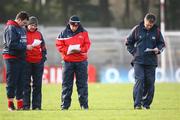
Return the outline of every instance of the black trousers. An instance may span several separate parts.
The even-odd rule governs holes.
[[[151,104],[153,100],[155,87],[154,85],[155,81],[155,72],[156,66],[152,65],[146,65],[138,64],[134,64],[135,78],[135,83],[133,91],[134,107],[139,106],[150,107]]]
[[[41,108],[42,96],[42,78],[44,67],[44,62],[42,61],[38,63],[31,63],[27,62],[26,65],[26,74],[24,88],[24,95],[23,99],[24,103],[24,107],[29,108],[31,107],[31,102],[32,104],[32,109],[39,108]],[[32,99],[31,97],[32,95]]]
[[[6,71],[6,78],[7,88],[6,86],[7,94],[7,98],[15,98],[15,96],[17,100],[23,99],[23,90],[25,75],[24,77],[25,67],[25,62],[24,60],[16,59],[12,58],[14,59],[5,59]]]
[[[77,62],[64,62],[64,60],[62,64],[63,70],[63,72],[62,77],[63,75],[62,84],[62,91],[61,100],[62,102],[61,107],[64,108],[68,109],[70,107],[71,103],[71,97],[73,89],[73,84],[74,76],[76,77],[76,81],[77,89],[79,100],[80,106],[88,107],[88,84],[87,82],[88,78],[87,69],[88,63],[87,61]]]

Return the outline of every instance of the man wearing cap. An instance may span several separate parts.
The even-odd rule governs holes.
[[[24,89],[24,95],[23,99],[24,103],[23,109],[25,110],[29,110],[31,106],[31,102],[32,104],[32,110],[41,110],[42,92],[41,87],[42,89],[42,78],[44,67],[44,63],[46,59],[46,51],[45,42],[41,33],[41,32],[38,31],[38,20],[35,16],[31,16],[29,19],[28,25],[26,27],[27,45],[32,45],[33,47],[33,49],[31,50],[27,50],[26,53],[26,69]],[[38,45],[34,43],[37,41],[39,41]],[[31,97],[32,96],[32,100]],[[32,95],[31,94],[32,92]]]
[[[87,53],[90,47],[90,41],[88,36],[88,32],[84,29],[80,23],[80,20],[78,16],[74,15],[70,17],[69,22],[66,27],[64,31],[62,31],[56,40],[56,46],[58,50],[61,54],[62,59],[62,67],[63,71],[62,76],[62,82],[61,109],[64,110],[68,110],[71,104],[71,97],[73,88],[73,84],[74,76],[76,77],[77,93],[78,92],[79,101],[81,109],[85,109],[86,111],[89,107],[88,106],[88,78],[87,69],[88,63],[87,58]]]
[[[149,13],[144,17],[144,21],[134,27],[128,37],[126,42],[127,50],[132,54],[134,58],[132,62],[133,68],[134,66],[135,79],[135,83],[133,91],[134,107],[134,109],[142,109],[142,107],[145,109],[150,109],[150,106],[153,100],[154,94],[155,73],[155,70],[157,66],[157,55],[161,53],[164,49],[165,45],[164,39],[159,29],[155,24],[156,18],[154,14],[150,13]]]

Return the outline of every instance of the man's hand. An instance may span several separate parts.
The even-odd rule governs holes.
[[[79,53],[81,51],[79,50],[72,50],[71,53]]]
[[[32,50],[33,48],[33,46],[31,45],[27,45],[27,50]]]
[[[158,54],[159,53],[159,49],[157,47],[155,48],[154,49],[155,54]]]

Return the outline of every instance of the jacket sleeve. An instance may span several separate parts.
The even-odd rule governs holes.
[[[43,37],[41,33],[41,38],[42,42],[41,44],[42,54],[43,60],[46,61],[47,59],[46,54],[47,56],[47,51],[44,38]]]
[[[128,52],[132,54],[133,56],[135,54],[136,50],[135,44],[136,40],[137,32],[136,31],[138,26],[135,26],[131,31],[131,32],[128,36],[126,40],[125,44],[127,47]]]
[[[81,46],[81,52],[83,53],[87,53],[90,47],[91,43],[90,38],[89,40],[88,32],[84,32],[83,35],[84,33],[84,42]]]
[[[158,27],[159,35],[158,39],[156,43],[157,43],[157,47],[159,50],[160,51],[159,54],[163,51],[166,46],[164,39],[161,32],[160,31]]]
[[[66,46],[64,41],[62,37],[61,38],[62,34],[63,33],[61,33],[56,40],[56,46],[59,52],[65,54],[67,53],[68,47],[69,46]]]
[[[13,26],[9,26],[9,27],[5,32],[5,36],[4,36],[6,41],[5,42],[8,48],[12,50],[18,50],[22,51],[26,50],[26,43],[24,42],[20,42],[20,40],[16,40],[21,38],[21,35],[20,37],[16,30]]]

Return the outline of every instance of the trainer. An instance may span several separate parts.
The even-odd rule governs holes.
[[[8,101],[8,110],[10,110],[11,111],[16,109],[14,104],[14,100],[16,97],[17,103],[17,110],[21,110],[23,107],[23,91],[24,81],[25,75],[24,77],[25,65],[25,57],[26,49],[28,50],[32,50],[33,46],[31,45],[27,45],[26,42],[26,36],[25,29],[23,28],[27,23],[29,19],[29,14],[25,11],[20,11],[16,16],[15,20],[8,20],[5,26],[4,32],[3,35],[3,58],[5,62],[6,70],[6,80],[7,84],[6,88]]]
[[[80,107],[83,109],[87,110],[88,108],[88,78],[87,69],[88,63],[87,58],[87,53],[90,47],[90,41],[88,36],[88,32],[84,29],[80,23],[80,20],[78,16],[74,15],[70,17],[69,22],[67,26],[63,32],[59,35],[56,41],[56,46],[58,50],[61,54],[62,60],[63,58],[62,65],[63,70],[62,77],[63,75],[62,82],[62,94],[61,98],[62,102],[61,107],[62,110],[66,110],[70,107],[71,103],[71,98],[73,87],[73,85],[74,75],[76,79],[77,90],[79,99]]]
[[[165,45],[164,39],[158,27],[155,23],[156,22],[156,18],[154,14],[150,13],[149,13],[144,17],[144,21],[134,27],[128,37],[126,42],[127,50],[132,54],[134,59],[133,58],[132,64],[134,68],[135,76],[135,83],[133,91],[134,107],[134,109],[142,109],[142,108],[146,109],[150,109],[150,106],[153,100],[155,86],[154,88],[155,78],[155,68],[156,70],[158,60],[157,59],[157,55],[161,53],[164,49]]]

